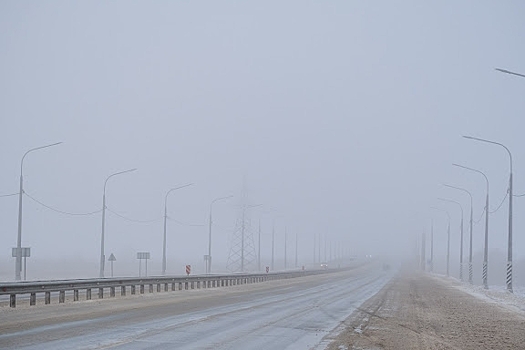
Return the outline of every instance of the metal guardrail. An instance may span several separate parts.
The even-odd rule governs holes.
[[[155,285],[157,292],[170,291],[222,287],[261,282],[273,280],[290,278],[334,272],[340,270],[299,270],[301,271],[248,274],[210,275],[182,276],[157,276],[141,278],[107,278],[89,279],[21,282],[9,282],[0,284],[0,295],[10,295],[10,307],[16,307],[17,295],[30,294],[30,306],[36,305],[36,299],[37,293],[44,293],[44,304],[51,304],[51,293],[59,293],[58,299],[59,303],[65,303],[65,291],[73,291],[73,301],[79,301],[79,290],[85,290],[87,300],[91,300],[91,289],[98,289],[98,298],[103,300],[105,289],[109,289],[109,297],[115,297],[116,288],[120,288],[120,296],[125,296],[129,286],[130,294],[134,295],[138,285],[140,294],[144,294],[145,286],[149,286],[149,293],[153,293]]]

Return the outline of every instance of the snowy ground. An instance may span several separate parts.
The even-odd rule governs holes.
[[[482,288],[461,283],[457,279],[411,271],[405,271],[390,282],[377,294],[366,302],[344,322],[344,329],[328,346],[328,350],[428,349],[470,349],[474,350],[493,349],[525,349],[525,299],[521,288],[517,289],[515,294],[508,293],[501,287],[495,287],[487,291]]]
[[[496,303],[511,310],[525,312],[525,287],[513,287],[513,293],[508,292],[505,286],[489,286],[489,290],[485,289],[481,286],[476,286],[465,283],[462,283],[455,279],[452,284],[454,287],[467,293],[477,298],[479,298],[487,302]]]

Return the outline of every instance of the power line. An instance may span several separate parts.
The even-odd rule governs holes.
[[[170,220],[183,226],[201,227],[205,226],[205,224],[191,224],[183,222],[174,218],[172,218],[168,216],[167,218]]]
[[[68,212],[54,208],[42,202],[30,195],[26,192],[22,192],[28,197],[35,202],[48,209],[53,211],[64,215],[77,216],[87,216],[96,214],[102,212],[102,209],[96,211],[84,213],[76,213]]]
[[[129,218],[118,213],[106,207],[107,210],[113,214],[127,221],[137,223],[142,223],[146,224],[147,223],[151,223],[159,221],[163,218],[161,217],[156,219],[148,220],[138,220]]]
[[[486,209],[485,207],[480,217],[477,221],[474,221],[474,224],[478,224],[482,219],[483,218],[486,211]]]
[[[19,195],[19,193],[14,193],[10,194],[0,195],[0,197],[8,197],[12,196]]]
[[[490,214],[496,213],[501,207],[507,198],[508,196],[509,191],[508,193],[508,190],[505,196],[497,208],[493,211],[489,211]]]

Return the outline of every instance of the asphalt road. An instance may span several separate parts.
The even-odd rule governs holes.
[[[317,349],[326,347],[325,336],[332,333],[359,306],[383,287],[392,278],[392,273],[383,272],[378,265],[370,265],[349,271],[241,286],[150,294],[111,299],[96,300],[56,305],[43,305],[34,307],[0,308],[0,348],[5,349],[261,349]]]

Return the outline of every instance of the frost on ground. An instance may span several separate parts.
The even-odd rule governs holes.
[[[345,321],[345,330],[338,335],[326,349],[336,350],[342,347],[359,350],[389,349],[525,349],[525,327],[524,296],[519,289],[514,295],[498,288],[487,291],[481,288],[462,284],[457,280],[418,273],[403,273],[389,283],[377,294],[366,302]]]
[[[454,278],[441,276],[432,276],[435,278],[440,280],[444,283],[448,283],[452,286],[486,302],[495,303],[512,311],[522,312],[525,313],[525,287],[514,288],[512,293],[508,291],[505,286],[489,286],[489,289],[484,289],[484,287],[472,285],[466,283],[462,283],[458,280]]]

